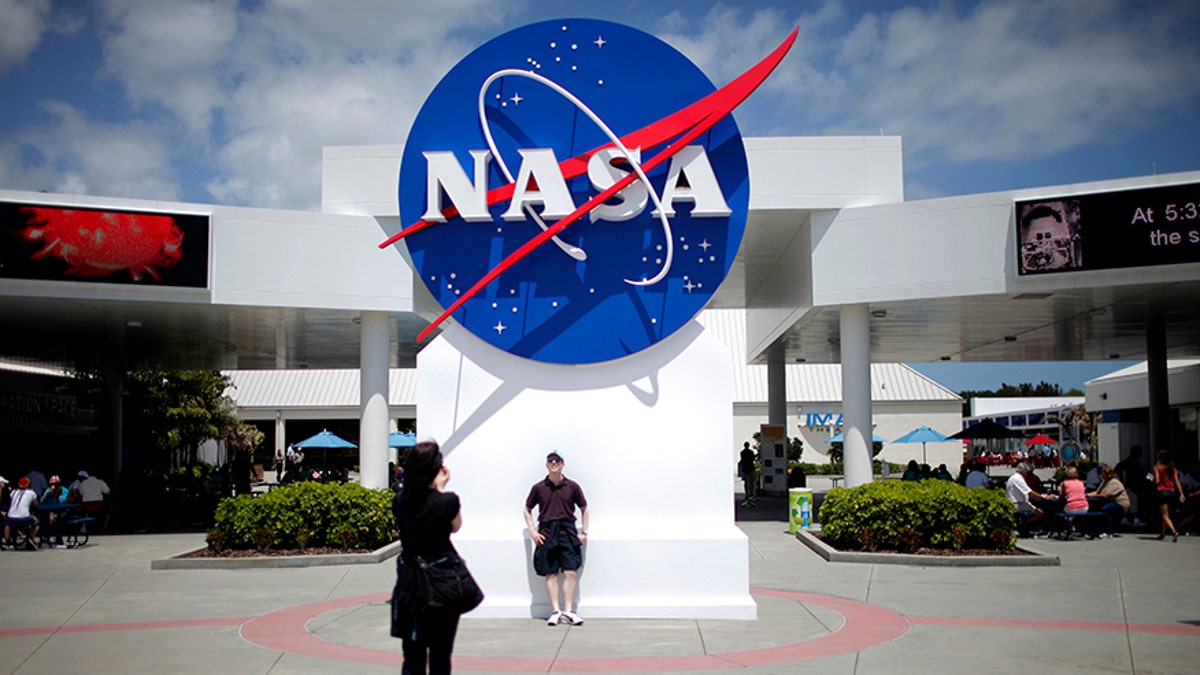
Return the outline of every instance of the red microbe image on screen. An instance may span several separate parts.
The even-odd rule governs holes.
[[[27,208],[33,215],[32,224],[20,234],[26,240],[43,246],[31,258],[57,257],[69,264],[66,275],[90,278],[103,277],[124,270],[135,282],[148,277],[160,279],[160,270],[173,267],[182,256],[183,233],[175,224],[172,216],[47,208]]]

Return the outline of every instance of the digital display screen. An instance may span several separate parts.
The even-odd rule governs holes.
[[[183,215],[153,212],[124,211],[0,202],[0,278],[202,288],[208,285],[209,216]]]
[[[1015,202],[1015,212],[1018,274],[1025,275],[1166,265],[1200,261],[1200,183],[1187,184]]]

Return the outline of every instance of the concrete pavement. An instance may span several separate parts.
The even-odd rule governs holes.
[[[1049,673],[1105,672],[1146,674],[1195,672],[1200,646],[1200,585],[1197,578],[1200,536],[1159,543],[1148,533],[1125,533],[1113,540],[1032,540],[1027,547],[1061,557],[1062,567],[1008,568],[919,567],[827,562],[788,534],[784,500],[764,500],[757,509],[738,509],[738,523],[750,538],[751,584],[759,608],[757,621],[635,620],[590,619],[580,627],[547,627],[542,620],[463,619],[455,651],[456,672],[501,673],[579,672],[900,673],[930,672]],[[247,673],[397,672],[401,644],[387,635],[387,595],[393,582],[393,563],[288,569],[150,571],[150,561],[203,545],[203,534],[94,536],[84,549],[0,552],[0,673],[124,672]],[[586,619],[586,580],[581,611]]]

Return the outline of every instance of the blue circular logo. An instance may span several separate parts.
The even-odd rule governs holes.
[[[488,343],[513,355],[550,363],[577,364],[602,362],[635,354],[674,333],[701,311],[727,275],[743,237],[749,193],[748,168],[741,137],[728,109],[713,113],[728,101],[692,62],[660,39],[626,26],[597,20],[571,19],[527,25],[491,40],[460,61],[434,89],[415,120],[401,160],[399,203],[406,245],[421,280],[450,317]]]

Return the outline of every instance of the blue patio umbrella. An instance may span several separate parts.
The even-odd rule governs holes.
[[[915,443],[920,442],[922,445],[922,463],[927,463],[926,458],[926,443],[931,442],[944,442],[952,439],[947,436],[924,425],[912,431],[911,431],[892,441],[894,443]]]
[[[397,431],[389,433],[388,441],[389,447],[398,448],[407,448],[415,446],[416,442],[416,437],[414,432],[402,432]]]
[[[327,430],[323,431],[309,438],[294,444],[294,447],[305,448],[318,448],[324,450],[332,448],[336,449],[347,448],[357,448],[357,445],[346,440]],[[322,452],[323,457],[322,470],[326,470],[326,453]]]
[[[839,433],[827,439],[827,442],[832,443],[840,443],[844,442],[843,434],[839,432]],[[872,433],[872,441],[882,443],[888,442],[886,440]]]

